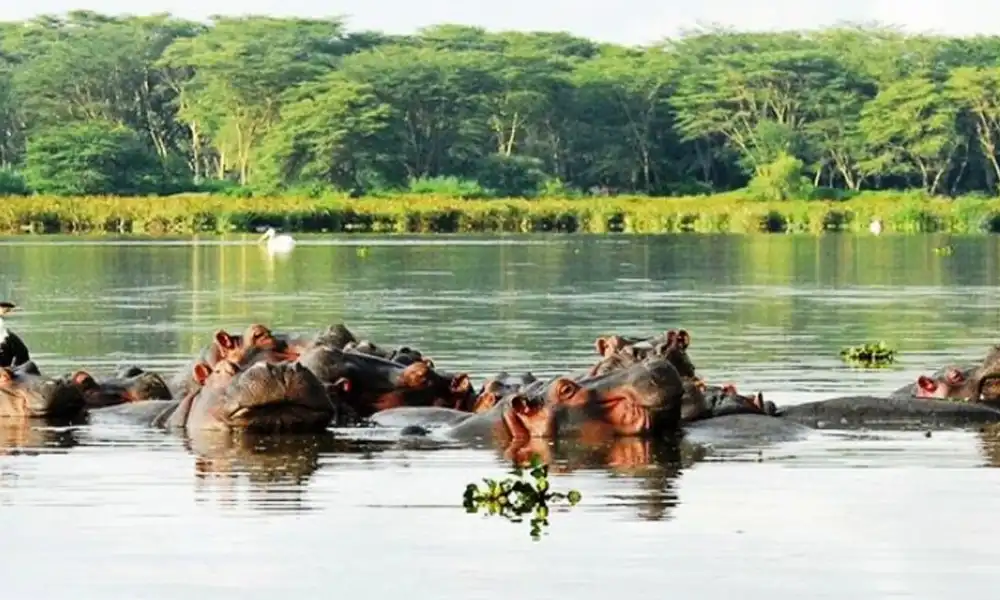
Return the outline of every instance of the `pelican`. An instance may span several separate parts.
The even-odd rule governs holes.
[[[273,254],[278,253],[286,253],[292,251],[295,245],[295,240],[289,235],[285,234],[277,235],[274,228],[268,228],[264,234],[260,239],[258,243],[267,241],[267,248],[268,252]]]
[[[873,219],[870,224],[869,229],[871,233],[875,235],[879,235],[883,231],[883,227],[881,219]]]
[[[0,302],[0,367],[13,367],[30,361],[29,351],[19,336],[8,330],[4,317],[17,308],[15,304],[8,302]]]

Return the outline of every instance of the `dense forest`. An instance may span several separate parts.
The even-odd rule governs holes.
[[[751,33],[707,29],[643,48],[598,43],[563,33],[490,32],[469,26],[441,25],[408,37],[348,31],[342,21],[261,17],[219,18],[205,24],[161,16],[119,18],[81,11],[58,17],[0,23],[0,193],[91,194],[165,194],[186,191],[317,193],[332,189],[360,194],[386,190],[439,191],[470,195],[697,194],[748,187],[772,199],[844,195],[867,189],[920,189],[930,194],[996,194],[1000,177],[1000,37],[953,38],[905,35],[889,28],[845,27],[809,32]]]

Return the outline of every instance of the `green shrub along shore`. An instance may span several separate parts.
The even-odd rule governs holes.
[[[12,197],[0,201],[0,230],[6,233],[124,233],[152,235],[183,235],[199,233],[253,232],[266,225],[288,232],[444,233],[485,232],[676,233],[680,232],[719,233],[795,232],[818,233],[829,231],[866,232],[873,218],[881,220],[886,232],[990,233],[1000,231],[1000,199],[966,198],[929,198],[873,191],[848,200],[811,200],[759,201],[740,194],[670,198],[635,197],[504,199],[466,199],[425,195],[402,195],[391,197],[351,198],[346,196],[237,198],[205,195],[182,195],[167,197]]]

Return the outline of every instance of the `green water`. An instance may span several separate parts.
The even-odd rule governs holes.
[[[1000,492],[997,450],[984,434],[956,432],[826,437],[670,464],[645,442],[598,449],[556,447],[553,487],[580,489],[585,501],[569,512],[556,512],[544,540],[532,543],[526,526],[465,514],[459,504],[466,482],[505,473],[502,452],[451,447],[434,451],[345,438],[260,442],[257,447],[132,430],[34,430],[5,426],[0,435],[0,540],[5,598],[239,598],[422,595],[435,598],[494,598],[499,593],[541,598],[657,593],[700,598],[935,598],[947,594],[986,598],[1000,557],[994,514]],[[456,238],[302,237],[290,257],[270,257],[248,238],[159,241],[25,237],[0,241],[0,294],[24,309],[7,320],[28,344],[42,371],[107,370],[128,363],[167,371],[181,365],[220,328],[240,330],[255,320],[281,331],[307,331],[340,321],[375,342],[415,345],[448,371],[467,371],[477,381],[502,369],[551,375],[591,365],[595,337],[611,333],[646,334],[683,326],[693,335],[691,355],[703,377],[732,383],[782,404],[852,393],[884,394],[949,361],[978,358],[998,339],[1000,258],[997,237],[903,236],[693,236]],[[900,364],[884,371],[859,371],[840,364],[840,348],[881,339],[899,349]]]

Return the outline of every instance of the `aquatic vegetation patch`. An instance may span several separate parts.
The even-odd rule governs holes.
[[[839,356],[846,362],[852,364],[869,368],[881,367],[890,365],[895,362],[896,351],[890,347],[883,341],[879,341],[874,343],[869,343],[842,349]]]
[[[574,490],[564,493],[551,491],[548,477],[548,465],[543,464],[539,456],[535,453],[531,459],[527,478],[523,467],[517,467],[509,473],[510,477],[499,480],[484,477],[482,486],[475,483],[468,484],[463,495],[463,505],[467,512],[474,514],[482,510],[489,516],[499,515],[513,522],[523,522],[526,515],[531,514],[530,525],[530,536],[536,540],[540,539],[543,528],[549,525],[548,519],[550,503],[565,501],[574,507],[582,498],[581,492]]]

